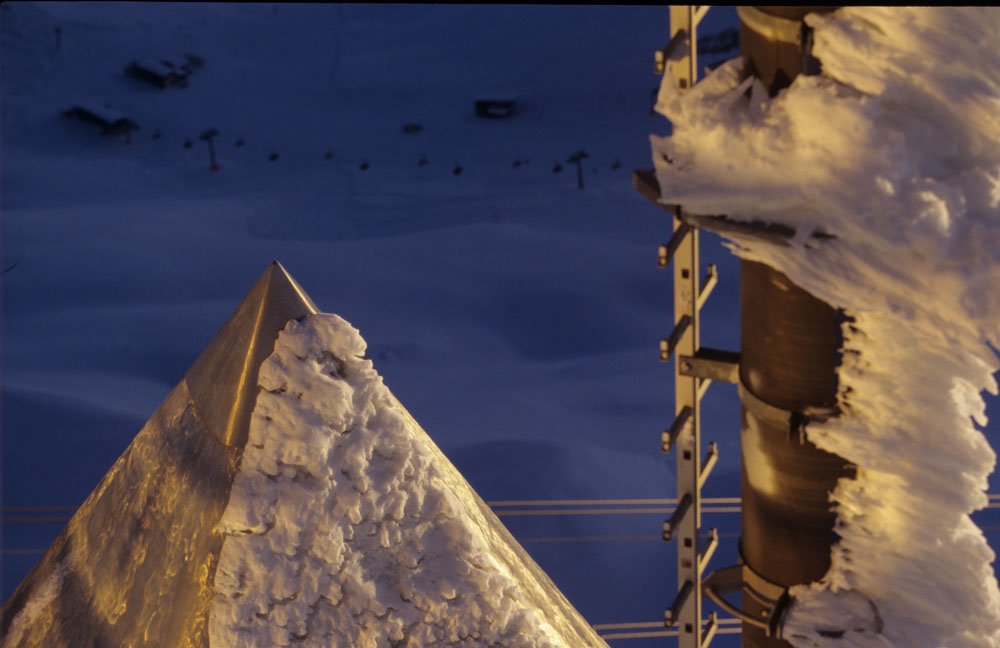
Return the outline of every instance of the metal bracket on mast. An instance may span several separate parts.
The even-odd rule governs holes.
[[[727,351],[706,347],[701,347],[691,356],[681,355],[678,359],[680,366],[679,371],[682,376],[693,376],[722,382],[739,383],[739,353]]]
[[[768,403],[759,398],[752,390],[740,380],[737,383],[741,402],[746,410],[750,412],[758,419],[780,428],[785,428],[789,441],[796,441],[800,444],[806,443],[805,428],[810,422],[824,422],[839,415],[841,411],[836,407],[825,408],[817,407],[810,407],[800,412],[789,411]]]
[[[742,563],[717,570],[707,576],[701,583],[705,595],[712,599],[718,605],[744,623],[763,629],[768,637],[780,637],[780,630],[791,599],[787,588],[771,582],[755,572],[747,564]],[[759,617],[750,614],[725,599],[723,595],[738,592],[751,597],[762,607]]]
[[[689,226],[732,237],[761,240],[773,245],[789,246],[798,233],[794,228],[784,224],[759,221],[738,221],[724,215],[703,215],[684,211],[681,216],[683,222]],[[674,213],[679,206],[660,202],[660,189],[655,169],[639,169],[633,171],[632,178],[633,186],[637,192],[662,209]],[[808,233],[807,240],[809,245],[818,245],[838,237],[821,229],[816,229]],[[666,246],[661,246],[660,267],[665,267],[663,260],[663,252]]]

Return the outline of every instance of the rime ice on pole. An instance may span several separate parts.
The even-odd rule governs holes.
[[[988,345],[1000,346],[1000,60],[995,45],[1000,29],[1000,12],[990,8],[910,8],[846,7],[828,15],[808,17],[823,74],[799,77],[773,100],[755,80],[740,81],[740,60],[730,61],[682,96],[664,82],[656,108],[674,124],[671,138],[650,137],[664,202],[684,205],[688,211],[792,225],[799,234],[787,248],[732,234],[732,250],[741,257],[773,266],[812,294],[856,319],[845,327],[844,360],[839,372],[842,417],[806,428],[810,441],[857,464],[858,479],[842,481],[832,495],[841,539],[832,552],[832,568],[821,582],[795,588],[783,635],[796,646],[992,647],[1000,645],[1000,590],[990,564],[995,557],[968,514],[987,505],[985,490],[996,456],[972,420],[985,424],[984,390],[996,395],[997,356]],[[811,242],[808,235],[819,228],[837,238]]]

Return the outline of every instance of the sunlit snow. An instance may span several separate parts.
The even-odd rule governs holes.
[[[846,312],[844,359],[839,371],[842,417],[807,428],[810,441],[857,464],[858,479],[841,481],[833,495],[839,536],[829,573],[817,584],[796,587],[784,635],[796,646],[988,647],[1000,645],[1000,594],[991,564],[995,556],[969,514],[986,506],[987,481],[996,457],[977,425],[986,425],[983,390],[996,395],[1000,320],[1000,63],[995,45],[1000,34],[1000,12],[989,8],[862,8],[809,17],[823,74],[799,77],[773,100],[752,78],[740,83],[740,60],[731,61],[682,97],[667,83],[662,85],[657,108],[674,123],[671,138],[651,137],[663,201],[683,204],[690,212],[789,224],[798,232],[789,247],[733,236],[735,254],[776,267],[809,292]],[[836,238],[809,238],[819,230]]]
[[[394,392],[484,499],[673,497],[673,458],[659,453],[660,432],[672,420],[672,370],[657,362],[657,341],[670,331],[672,297],[670,275],[656,269],[656,247],[670,236],[670,218],[631,189],[630,171],[650,166],[647,134],[664,123],[650,112],[652,52],[666,41],[669,13],[665,7],[45,2],[0,5],[0,86],[2,90],[3,506],[79,506],[267,265],[278,258],[323,309],[338,312],[364,332],[369,355]],[[589,623],[654,622],[676,592],[675,549],[659,540],[662,515],[502,517],[505,523]],[[714,384],[705,397],[704,435],[719,442],[720,460],[706,486],[708,496],[736,497],[739,489],[739,406],[733,386]],[[721,281],[702,312],[703,344],[719,348],[738,348],[738,266],[713,235],[702,234],[702,261],[718,264]],[[63,526],[63,512],[41,512],[39,522],[21,523],[13,513],[3,521],[3,588],[8,596]],[[122,75],[128,61],[177,57],[190,50],[206,60],[184,89],[161,90]],[[59,115],[68,106],[88,99],[108,103],[140,124],[129,145]],[[704,520],[723,534],[710,568],[736,563],[739,515],[707,513]],[[519,113],[509,120],[476,119],[473,99],[495,89],[517,93]],[[750,170],[735,138],[718,138],[718,159],[733,158],[729,181]],[[700,35],[737,25],[733,7],[714,7],[699,27]],[[219,171],[212,173],[200,133],[214,125]],[[581,191],[567,156],[583,147],[588,152]],[[674,639],[614,640],[615,647],[652,648]],[[995,509],[975,517],[996,544]],[[986,66],[992,46],[962,44]],[[736,635],[715,637],[713,647],[738,645]],[[400,127],[413,120],[424,130],[408,135]]]
[[[253,412],[249,440],[219,527],[226,534],[215,579],[217,596],[210,613],[210,638],[212,647],[329,646],[464,646],[549,647],[606,646],[511,535],[386,387],[369,359],[363,358],[367,346],[356,329],[336,315],[317,314],[288,324],[278,337],[274,353],[262,364],[259,380],[262,389]]]

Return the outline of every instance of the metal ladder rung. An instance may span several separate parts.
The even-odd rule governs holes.
[[[709,529],[709,536],[705,545],[702,550],[699,560],[698,570],[699,576],[703,573],[705,567],[708,563],[715,551],[718,545],[718,533],[715,527]]]
[[[676,507],[669,520],[665,521],[663,525],[662,537],[664,541],[671,541],[676,530],[680,523],[688,512],[692,502],[692,498],[690,494],[685,494]]]
[[[697,309],[700,311],[714,289],[718,281],[718,272],[715,264],[709,264],[702,285],[697,301]]]
[[[667,338],[661,340],[660,345],[660,359],[663,363],[669,361],[682,337],[691,324],[692,318],[688,315],[684,315],[675,325],[675,327]]]
[[[690,580],[685,582],[679,591],[670,607],[665,610],[664,621],[665,628],[670,629],[675,625],[682,610],[694,588],[693,584]]]
[[[663,268],[668,266],[677,250],[686,237],[694,228],[686,223],[682,223],[674,232],[667,244],[659,246],[658,259],[658,267]]]
[[[708,389],[712,383],[711,379],[706,378],[700,380],[698,384],[697,393],[697,397],[699,401],[703,398]]]
[[[702,464],[701,471],[698,480],[698,486],[699,490],[702,488],[709,475],[716,464],[718,459],[718,455],[717,444],[714,442],[710,442],[708,450]]]
[[[661,451],[665,453],[670,452],[685,429],[691,418],[693,411],[691,407],[685,406],[677,416],[669,429],[663,432],[661,439]]]
[[[702,633],[701,640],[702,646],[707,646],[714,637],[719,627],[716,611],[712,611],[709,616],[709,621]]]

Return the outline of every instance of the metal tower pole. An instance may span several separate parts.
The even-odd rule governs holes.
[[[809,411],[835,414],[842,316],[834,309],[793,284],[787,277],[766,265],[744,261],[741,265],[741,351],[740,356],[741,440],[741,486],[742,506],[740,551],[743,567],[742,609],[749,617],[772,618],[774,605],[765,605],[744,586],[753,580],[780,591],[796,584],[813,582],[823,577],[830,567],[830,549],[837,540],[828,496],[840,478],[853,476],[853,470],[844,459],[821,450],[803,438],[802,426]],[[832,11],[837,7],[740,7],[740,45],[747,75],[759,78],[773,97],[800,73],[818,73],[818,63],[809,56],[810,34],[801,19],[812,11]],[[790,644],[777,637],[777,627],[763,628],[744,622],[743,648],[790,648]]]
[[[744,648],[791,648],[779,637],[790,600],[789,587],[820,580],[829,569],[831,548],[837,539],[828,497],[840,479],[853,477],[855,468],[842,458],[822,451],[805,439],[804,428],[809,421],[837,416],[837,370],[840,360],[842,314],[795,285],[781,273],[760,263],[741,263],[741,351],[735,353],[699,347],[698,312],[717,277],[711,267],[704,287],[698,286],[697,227],[722,233],[737,232],[780,245],[796,234],[794,228],[775,223],[734,221],[723,215],[699,215],[662,202],[655,170],[636,170],[632,181],[640,193],[674,215],[674,235],[660,250],[660,267],[674,261],[675,329],[661,344],[661,360],[669,360],[676,353],[676,419],[663,437],[663,451],[677,447],[678,507],[664,526],[664,539],[678,538],[678,594],[665,616],[668,628],[678,623],[680,648],[703,648],[711,641],[715,626],[714,613],[701,633],[702,593],[743,622]],[[700,466],[699,399],[713,379],[738,383],[741,403],[741,465],[742,521],[739,564],[705,573],[704,568],[717,542],[716,534],[709,532],[705,548],[698,548],[701,533],[699,491],[715,458],[714,443]],[[809,12],[832,11],[837,7],[739,7],[741,51],[747,76],[758,77],[772,96],[789,86],[798,73],[818,74],[820,63],[811,56],[811,32],[802,20]],[[680,89],[694,85],[694,27],[706,8],[671,7],[671,41],[656,57],[656,72],[669,72]],[[734,603],[724,595],[741,593],[742,603]]]

